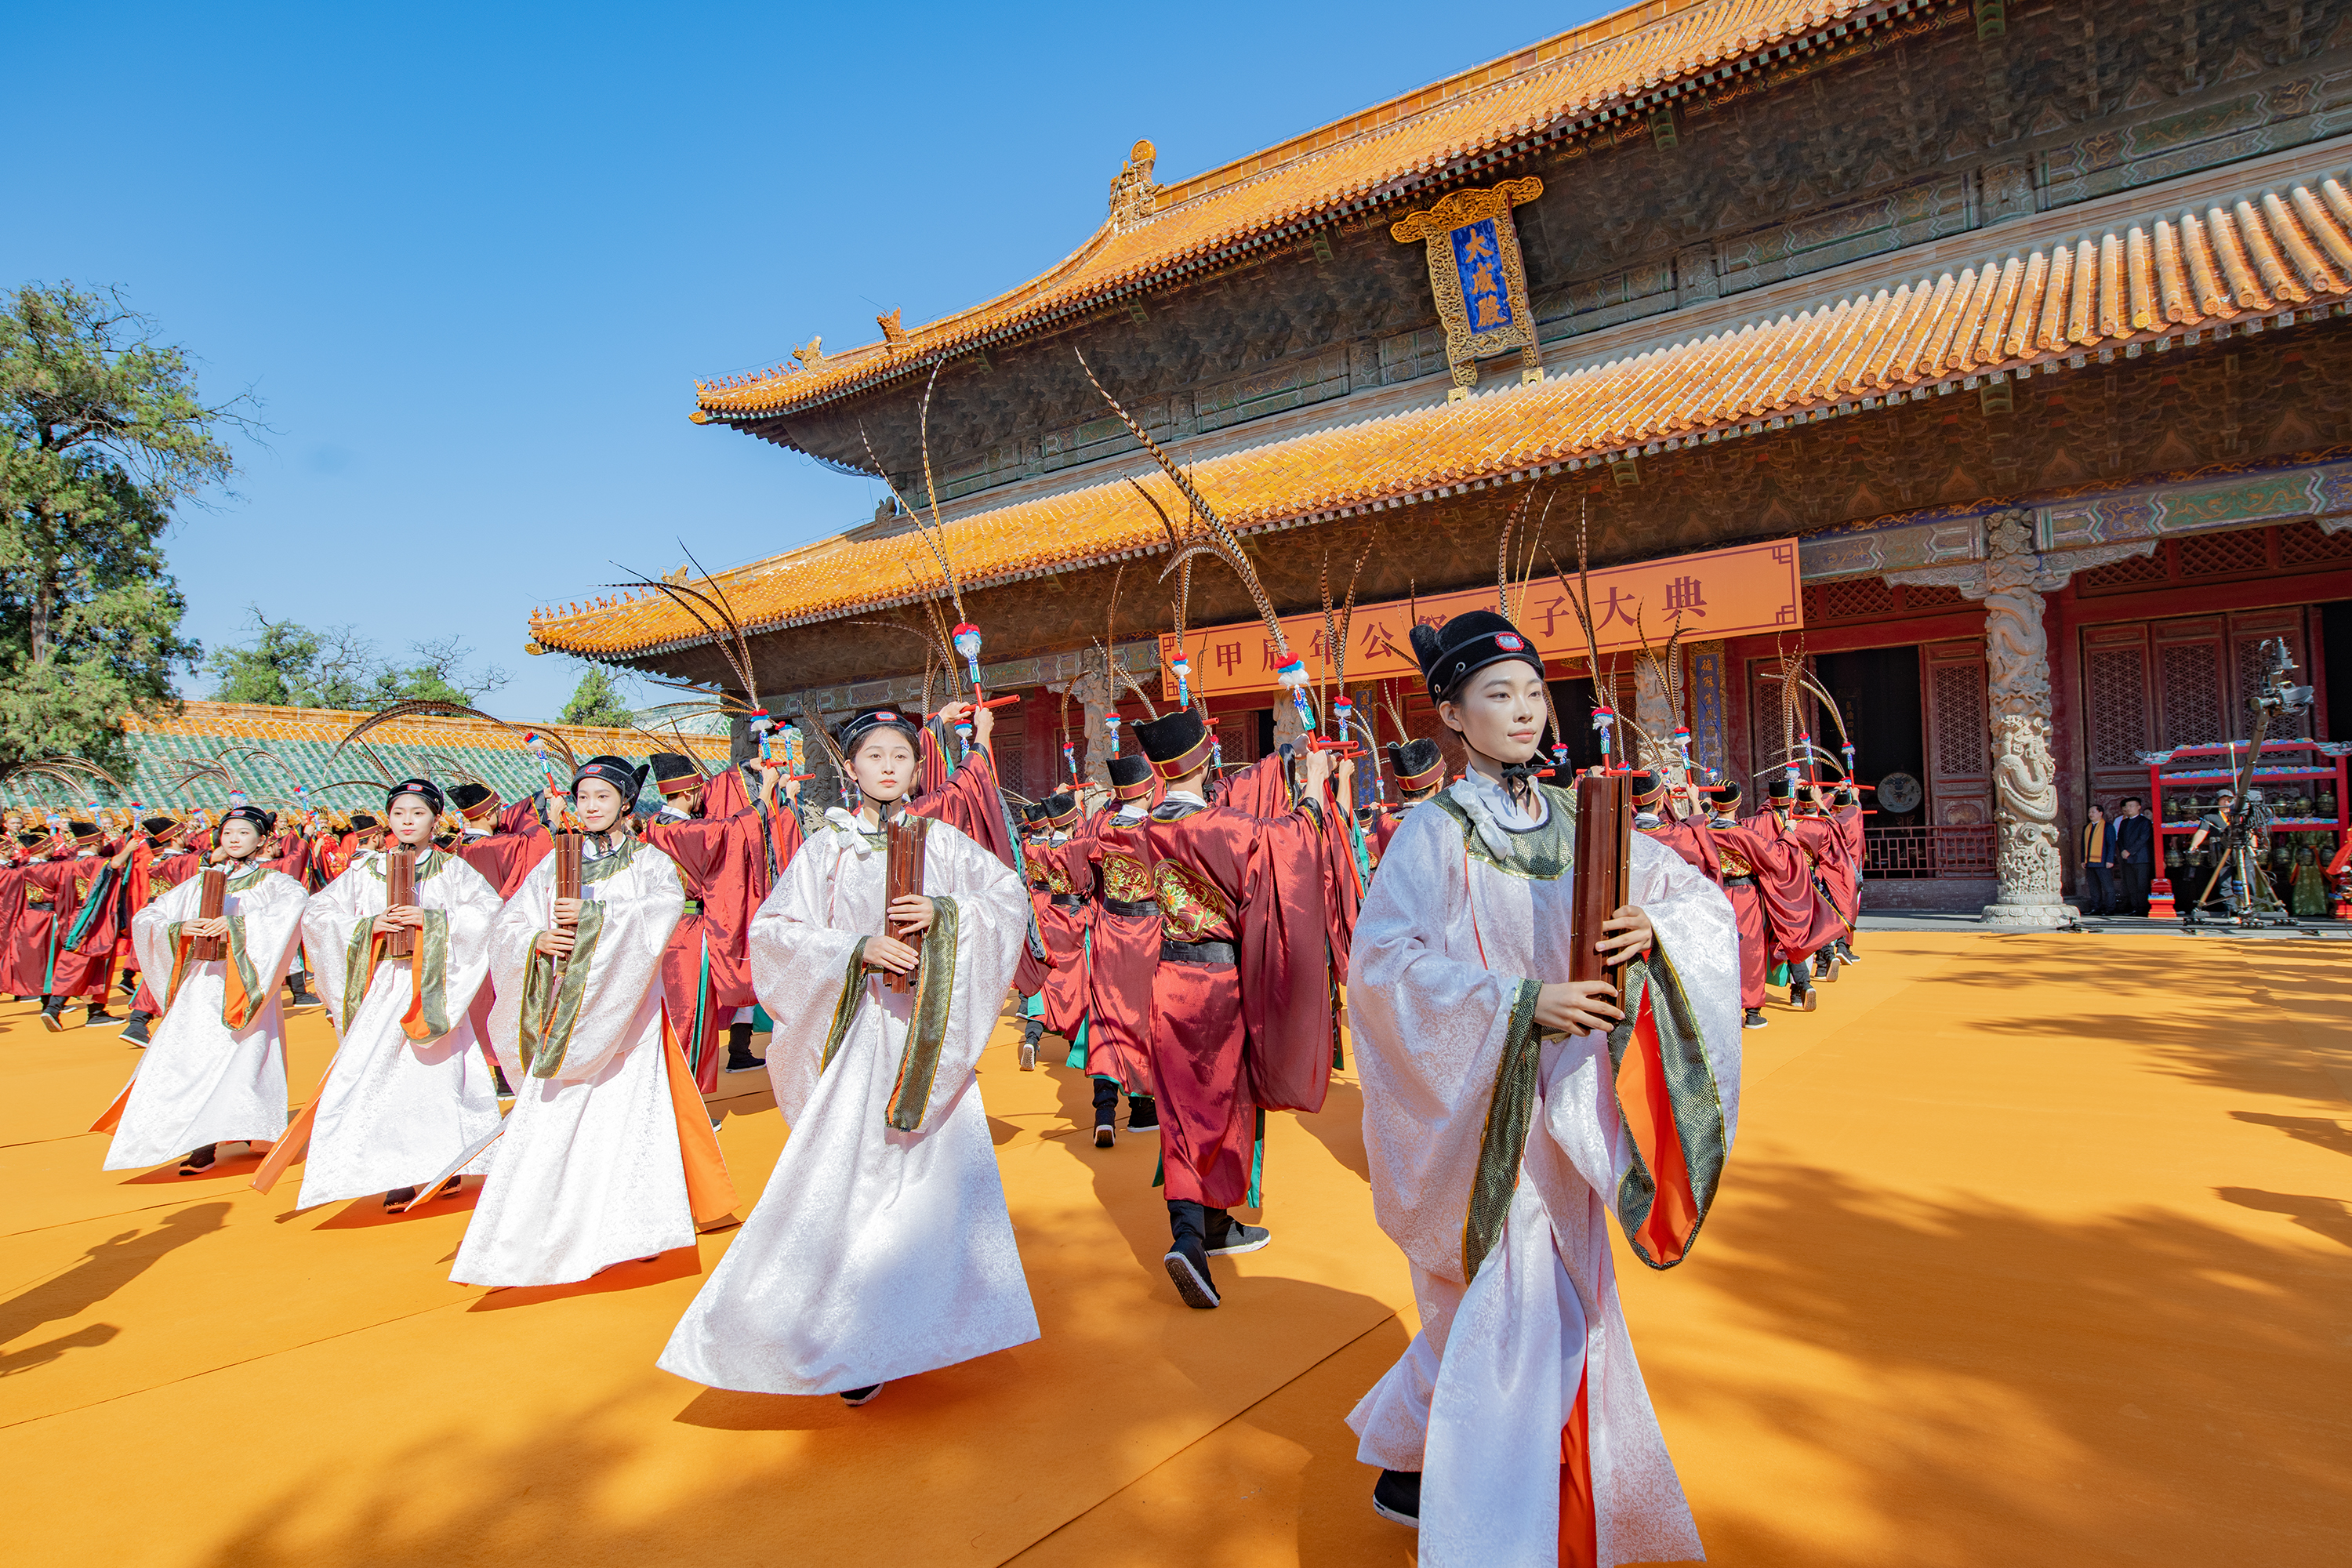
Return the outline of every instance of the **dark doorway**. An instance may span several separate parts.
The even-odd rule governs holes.
[[[2324,738],[2340,740],[2352,736],[2352,601],[2338,601],[2320,605],[2322,660],[2326,698]],[[2297,679],[2309,682],[2310,672],[2302,672]]]
[[[1898,772],[1924,784],[1926,777],[1919,649],[1914,646],[1817,655],[1814,661],[1817,679],[1834,698],[1849,729],[1856,752],[1855,769],[1862,782],[1872,784]],[[1869,826],[1882,827],[1917,826],[1927,821],[1925,799],[1907,812],[1889,812],[1874,798],[1865,795],[1863,805],[1873,813]],[[1836,754],[1838,742],[1834,723],[1824,717],[1815,741]]]
[[[1547,685],[1568,752],[1570,767],[1580,770],[1600,764],[1599,735],[1591,721],[1593,708],[1593,683],[1588,679],[1549,680]],[[1625,733],[1622,729],[1612,731],[1612,746],[1622,742]],[[1631,682],[1620,677],[1620,689],[1628,689]],[[1547,735],[1545,742],[1548,756],[1551,739]]]

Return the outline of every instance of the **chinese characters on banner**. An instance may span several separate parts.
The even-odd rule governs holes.
[[[1481,332],[1511,325],[1514,317],[1502,273],[1502,261],[1493,216],[1450,231],[1449,238],[1471,331]]]
[[[1801,596],[1795,542],[1780,541],[1591,571],[1589,578],[1597,641],[1603,655],[1629,654],[1641,647],[1640,628],[1661,652],[1678,618],[1686,640],[1704,640],[1801,629]],[[1279,690],[1273,643],[1259,622],[1187,631],[1193,694],[1219,697]],[[1420,679],[1408,637],[1416,606],[1406,600],[1357,607],[1346,661],[1348,682]],[[1555,670],[1570,664],[1581,672],[1586,646],[1575,615],[1558,581],[1547,574],[1529,581],[1518,626]],[[1323,617],[1315,613],[1284,618],[1283,626],[1292,647],[1318,676],[1328,671]],[[1466,610],[1496,607],[1496,590],[1490,586],[1418,599],[1419,618],[1434,626]],[[1176,684],[1165,667],[1176,649],[1172,633],[1160,636],[1163,700],[1174,700]]]

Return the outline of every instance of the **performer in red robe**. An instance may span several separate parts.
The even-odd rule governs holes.
[[[1220,1305],[1206,1260],[1212,1255],[1255,1250],[1269,1241],[1267,1230],[1232,1219],[1230,1207],[1258,1205],[1263,1115],[1267,1109],[1319,1110],[1329,1081],[1333,1025],[1324,890],[1326,831],[1318,803],[1327,798],[1329,754],[1311,752],[1303,764],[1304,804],[1278,816],[1258,817],[1227,805],[1209,806],[1202,792],[1212,745],[1199,712],[1184,709],[1135,727],[1135,737],[1165,785],[1165,797],[1148,817],[1145,846],[1162,925],[1162,942],[1153,985],[1151,1060],[1172,1244],[1163,1261],[1181,1298],[1197,1309]]]
[[[1833,796],[1830,816],[1845,847],[1853,883],[1853,903],[1850,929],[1835,944],[1843,961],[1849,964],[1859,962],[1853,946],[1858,929],[1865,851],[1864,819],[1855,789],[1848,785],[1840,787]]]
[[[646,826],[644,839],[676,861],[687,891],[685,913],[666,946],[662,964],[665,1001],[674,1030],[703,1094],[716,1090],[721,1068],[717,1044],[723,1025],[728,1046],[724,1071],[748,1071],[766,1065],[751,1052],[752,992],[748,962],[748,926],[774,882],[772,848],[786,865],[800,844],[800,823],[791,810],[775,810],[776,778],[762,781],[758,801],[751,800],[740,773],[732,768],[705,782],[697,769],[690,789],[665,788],[665,812]],[[691,762],[677,753],[657,753],[650,760],[658,782],[665,767]]]
[[[75,846],[69,857],[51,860],[29,873],[29,887],[47,891],[54,914],[44,972],[42,1025],[53,1032],[65,1028],[61,1012],[71,999],[86,1003],[85,1026],[100,1026],[123,1021],[108,1014],[104,1005],[114,968],[116,934],[125,921],[121,912],[123,871],[131,858],[131,845],[107,845],[95,820],[78,818],[68,825]]]
[[[40,997],[46,978],[47,942],[54,914],[46,888],[36,889],[27,872],[35,866],[45,862],[53,839],[47,831],[26,829],[19,832],[6,868],[0,871],[0,977],[11,1000]]]
[[[1736,782],[1701,789],[1702,810],[1676,818],[1668,815],[1644,832],[1718,883],[1732,905],[1738,934],[1743,1027],[1754,1029],[1769,1025],[1763,1013],[1772,933],[1756,868],[1759,864],[1777,867],[1785,863],[1785,847],[1738,821],[1735,811],[1742,791]],[[1643,797],[1637,784],[1637,810]]]
[[[1041,1014],[1044,1030],[1059,1036],[1075,1050],[1084,1048],[1089,979],[1087,942],[1092,912],[1088,896],[1093,878],[1083,852],[1073,855],[1071,830],[1079,825],[1080,808],[1076,795],[1064,791],[1044,800],[1040,834],[1028,852],[1035,917],[1053,967],[1044,979]]]
[[[1097,894],[1088,964],[1087,1068],[1094,1083],[1094,1145],[1108,1149],[1116,1139],[1118,1100],[1123,1091],[1129,1099],[1129,1131],[1156,1133],[1159,1125],[1150,1064],[1151,993],[1161,938],[1160,912],[1148,864],[1145,820],[1160,795],[1157,778],[1146,757],[1129,752],[1110,758],[1107,763],[1118,810],[1099,812],[1069,853],[1087,861]]]
[[[1772,933],[1772,962],[1785,966],[1790,1005],[1801,1011],[1812,1011],[1818,1003],[1809,975],[1811,955],[1833,939],[1843,928],[1836,910],[1815,886],[1811,864],[1790,835],[1787,815],[1794,791],[1784,775],[1768,784],[1766,812],[1743,819],[1743,825],[1781,847],[1769,864],[1756,862],[1755,868]]]
[[[1819,784],[1806,784],[1791,810],[1788,821],[1788,837],[1808,863],[1817,897],[1828,902],[1838,917],[1838,929],[1813,954],[1813,979],[1834,982],[1838,967],[1845,962],[1840,944],[1851,931],[1858,914],[1858,886],[1846,837],[1821,803]]]

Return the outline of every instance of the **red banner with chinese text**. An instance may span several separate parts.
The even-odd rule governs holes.
[[[1796,542],[1785,540],[1596,570],[1589,577],[1597,639],[1602,655],[1639,650],[1642,631],[1660,652],[1678,619],[1686,642],[1801,629],[1801,597]],[[1489,587],[1356,607],[1346,663],[1349,684],[1402,678],[1418,683],[1418,665],[1410,653],[1409,630],[1416,609],[1422,622],[1436,626],[1465,610],[1496,608],[1496,589]],[[1187,631],[1191,692],[1218,698],[1279,689],[1273,643],[1258,622]],[[1558,581],[1547,574],[1528,581],[1517,626],[1550,664],[1584,665],[1585,643],[1575,615]],[[1281,624],[1293,649],[1318,677],[1328,677],[1323,618],[1319,612],[1286,617]],[[1177,639],[1160,635],[1163,699],[1173,701],[1177,684],[1166,668]]]

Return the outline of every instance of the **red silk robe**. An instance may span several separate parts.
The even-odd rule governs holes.
[[[120,874],[109,876],[105,858],[92,854],[43,863],[28,869],[26,897],[29,905],[46,895],[51,915],[37,954],[19,946],[19,963],[37,984],[37,994],[103,1001],[113,971],[115,938],[120,925]],[[72,941],[85,904],[94,898],[101,900],[76,942]]]
[[[1742,1009],[1759,1009],[1767,999],[1766,981],[1773,939],[1760,887],[1759,865],[1780,864],[1783,849],[1744,826],[1722,818],[1705,820],[1695,815],[1667,823],[1648,835],[1718,883],[1732,905],[1738,935]]]
[[[1793,964],[1809,961],[1812,953],[1843,932],[1843,927],[1837,910],[1814,886],[1812,863],[1790,833],[1786,820],[1769,811],[1741,820],[1740,825],[1773,847],[1769,862],[1753,862],[1772,935],[1772,957]]]
[[[730,769],[706,784],[698,820],[649,824],[644,838],[677,863],[688,899],[687,910],[665,947],[661,968],[669,1020],[703,1093],[716,1089],[723,1058],[717,1047],[736,1009],[755,1005],[749,969],[749,923],[773,883],[771,845],[782,852],[778,866],[788,863],[801,838],[798,820],[787,811],[772,815],[750,801],[740,773]]]
[[[1094,886],[1093,868],[1082,840],[1072,838],[1058,844],[1034,840],[1027,849],[1034,918],[1052,967],[1043,978],[1043,1019],[1045,1029],[1074,1041],[1087,1016],[1089,1000],[1088,942],[1094,910],[1090,896]]]
[[[1827,899],[1836,914],[1841,927],[1832,937],[1842,937],[1851,931],[1857,912],[1856,900],[1857,890],[1848,843],[1838,824],[1824,816],[1792,816],[1788,824],[1788,838],[1801,848],[1813,875],[1816,893]]]
[[[8,994],[20,997],[38,997],[46,977],[47,933],[55,917],[46,888],[39,890],[40,903],[29,902],[34,889],[29,873],[40,862],[26,861],[0,868],[0,981]],[[27,963],[28,955],[38,954],[38,966]]]
[[[1089,834],[1067,847],[1073,858],[1085,857],[1098,900],[1094,910],[1087,988],[1088,1042],[1087,1069],[1091,1076],[1116,1079],[1129,1095],[1154,1094],[1150,1068],[1151,994],[1161,937],[1160,915],[1149,864],[1144,821],[1121,823],[1114,815],[1099,812]]]
[[[1152,984],[1150,1067],[1159,1099],[1162,1160],[1168,1198],[1224,1208],[1256,1201],[1255,1150],[1263,1109],[1319,1110],[1329,1080],[1333,1026],[1326,923],[1323,825],[1307,810],[1262,819],[1225,805],[1202,808],[1173,798],[1150,814],[1144,842],[1167,942],[1233,944],[1234,963],[1203,963],[1160,958]]]

